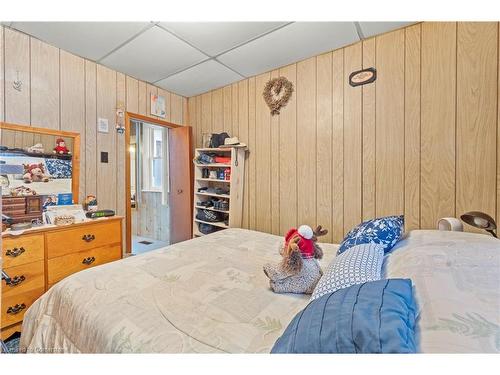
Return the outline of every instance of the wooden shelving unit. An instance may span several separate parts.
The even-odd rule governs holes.
[[[243,199],[243,185],[245,162],[245,156],[246,148],[231,147],[233,148],[201,148],[195,149],[195,159],[196,161],[201,153],[209,153],[232,158],[230,163],[220,163],[204,164],[195,162],[194,189],[194,194],[193,235],[195,237],[204,236],[199,230],[199,223],[208,224],[218,228],[226,229],[232,227],[241,227],[242,223]],[[230,168],[230,177],[228,180],[209,178],[204,178],[202,172],[205,167],[210,170],[216,170]],[[197,219],[196,216],[199,211],[204,209],[219,213],[226,219],[218,222],[210,222]],[[211,200],[212,199],[221,199],[229,202],[229,210],[226,211],[210,207],[199,206],[198,202]],[[225,189],[229,189],[229,194],[218,194],[214,192],[198,191],[202,187],[213,188],[220,187]]]

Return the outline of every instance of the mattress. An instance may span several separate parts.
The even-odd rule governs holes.
[[[297,312],[306,306],[310,295],[275,294],[271,291],[262,269],[263,263],[280,261],[278,252],[283,237],[242,229],[229,229],[195,239],[76,273],[56,284],[29,308],[24,317],[20,347],[32,352],[113,353],[269,353],[274,343]],[[334,256],[338,247],[330,244],[321,244],[324,251],[323,269]]]
[[[282,241],[281,237],[243,229],[229,229],[209,235],[77,273],[59,282],[29,308],[24,318],[21,345],[30,352],[140,353],[268,353],[295,314],[306,306],[310,295],[276,294],[270,291],[267,279],[262,271],[263,263],[279,261],[278,249]],[[412,231],[385,257],[384,274],[388,277],[412,279],[419,311],[416,341],[420,352],[500,352],[500,241],[485,235],[458,232]],[[338,247],[331,244],[322,244],[325,254],[322,264],[323,270],[334,256]]]

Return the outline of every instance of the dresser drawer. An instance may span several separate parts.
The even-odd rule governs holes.
[[[44,288],[45,284],[44,275],[44,262],[41,261],[36,262],[4,269],[11,279],[11,283],[7,284],[5,280],[2,281],[2,297],[7,298],[22,294],[31,290],[36,289]]]
[[[48,260],[48,283],[50,286],[71,274],[102,264],[121,259],[121,244],[116,245],[110,245],[66,255]]]
[[[1,323],[2,327],[6,327],[19,322],[23,320],[23,316],[26,311],[44,292],[44,288],[42,287],[21,294],[8,297],[2,297],[1,312]]]
[[[81,251],[113,244],[121,243],[121,221],[116,220],[114,221],[105,221],[87,225],[81,226],[77,228],[46,233],[48,257],[49,259]]]
[[[2,245],[3,267],[8,268],[30,263],[44,259],[44,239],[43,235],[40,234],[36,235],[9,236],[2,238]]]

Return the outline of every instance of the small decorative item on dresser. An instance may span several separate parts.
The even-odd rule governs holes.
[[[54,224],[57,226],[74,224],[75,222],[75,217],[72,215],[59,215],[61,216],[56,216],[54,219]]]
[[[10,195],[14,197],[22,197],[34,195],[37,195],[37,192],[34,190],[30,188],[23,186],[18,186],[20,187],[12,188],[10,191]]]
[[[88,195],[85,200],[84,203],[84,208],[87,212],[88,211],[92,212],[97,210],[97,200],[95,195]]]
[[[8,216],[13,224],[16,223],[24,223],[29,222],[30,224],[32,220],[37,219],[42,220],[42,209],[41,196],[35,195],[30,195],[28,196],[2,196],[2,213]]]

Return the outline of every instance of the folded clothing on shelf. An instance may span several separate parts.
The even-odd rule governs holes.
[[[215,161],[214,154],[206,153],[200,153],[200,154],[195,160],[197,163],[202,164],[210,164],[215,163]]]
[[[215,156],[214,159],[215,163],[230,164],[231,160],[231,158],[230,157],[222,156]]]

